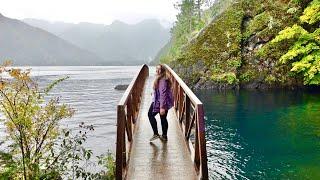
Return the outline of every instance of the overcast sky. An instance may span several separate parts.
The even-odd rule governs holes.
[[[81,22],[87,22],[103,24],[109,24],[116,20],[120,20],[127,23],[132,24],[136,23],[144,19],[155,18],[165,22],[167,21],[174,22],[177,11],[175,9],[173,5],[177,0],[0,0],[0,12],[5,16],[16,19],[33,18],[42,19],[50,21],[59,21],[76,23]]]

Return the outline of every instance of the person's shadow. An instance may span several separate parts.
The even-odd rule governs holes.
[[[163,165],[167,162],[168,152],[167,146],[167,142],[162,142],[161,140],[161,148],[154,143],[152,142],[150,142],[150,146],[152,147],[152,165],[156,166]]]
[[[157,157],[159,152],[159,147],[152,142],[150,142],[150,144],[152,148],[152,162],[157,161]]]

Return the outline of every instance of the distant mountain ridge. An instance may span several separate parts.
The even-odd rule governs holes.
[[[24,19],[23,21],[28,24],[45,30],[52,33],[65,40],[79,47],[95,54],[106,63],[113,61],[120,65],[133,65],[137,64],[148,63],[155,57],[157,53],[169,40],[170,36],[169,29],[163,27],[159,21],[160,20],[152,19],[144,20],[139,23],[131,25],[120,21],[115,21],[109,25],[86,23],[75,24],[58,22],[52,23],[43,20],[31,19]]]
[[[93,53],[75,46],[68,42],[46,31],[36,27],[31,26],[21,21],[14,19],[8,18],[0,14],[0,61],[3,61],[7,59],[13,60],[14,65],[104,65],[105,63],[102,58],[98,57]]]

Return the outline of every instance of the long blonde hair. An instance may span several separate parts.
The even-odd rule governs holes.
[[[160,72],[159,76],[157,73],[155,80],[153,84],[153,89],[157,89],[159,85],[159,81],[163,78],[168,82],[168,86],[170,90],[171,88],[171,84],[172,84],[167,71],[165,68],[162,64],[160,64],[156,65],[160,67]]]

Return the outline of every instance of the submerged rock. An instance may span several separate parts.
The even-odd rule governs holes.
[[[127,84],[123,84],[125,85],[116,85],[114,89],[119,90],[126,90],[127,89],[129,85]]]

